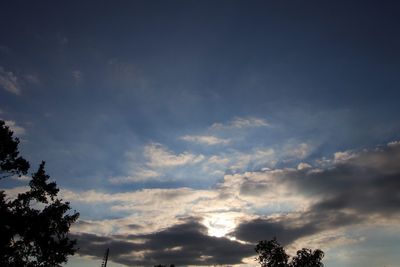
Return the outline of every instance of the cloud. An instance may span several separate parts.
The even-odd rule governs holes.
[[[149,169],[140,169],[142,170],[135,171],[135,174],[131,176],[124,176],[110,177],[109,181],[114,184],[120,184],[136,182],[141,182],[151,180],[156,180],[157,177],[161,177],[161,175],[159,172]]]
[[[400,141],[393,141],[391,143],[390,141],[387,145],[390,147],[391,146],[400,146]]]
[[[5,90],[14,94],[19,95],[21,94],[21,91],[17,76],[12,72],[8,71],[6,71],[1,65],[0,68],[0,87],[1,87]]]
[[[109,181],[114,184],[131,183],[150,181],[164,182],[169,181],[181,181],[187,178],[194,170],[200,171],[202,165],[206,159],[205,155],[191,153],[186,151],[179,153],[175,153],[159,143],[151,143],[144,146],[142,156],[131,152],[126,152],[127,161],[126,163],[127,169],[124,174],[110,177]]]
[[[282,153],[286,159],[303,159],[307,157],[311,153],[312,147],[311,148],[310,144],[306,143],[302,142],[304,143],[294,144],[288,144],[285,146],[284,147]]]
[[[73,237],[78,239],[78,245],[82,248],[77,252],[82,255],[90,255],[100,258],[103,251],[108,247],[113,252],[112,261],[130,266],[134,265],[149,266],[159,264],[194,265],[209,265],[236,264],[241,262],[243,258],[251,256],[254,250],[253,245],[244,244],[224,238],[218,238],[207,235],[207,228],[192,217],[163,230],[148,234],[140,235],[117,236],[101,237],[90,234],[86,234],[74,235]]]
[[[269,218],[258,218],[240,223],[235,230],[230,233],[230,235],[235,236],[237,239],[254,243],[259,241],[261,237],[268,240],[276,236],[283,245],[288,245],[299,239],[312,236],[325,231],[337,230],[345,226],[362,223],[364,219],[362,216],[355,214],[347,214],[343,212],[338,212],[327,214],[311,212],[306,212],[304,213],[295,213],[283,215],[273,216]]]
[[[285,145],[282,149],[266,147],[259,147],[245,151],[240,151],[229,147],[214,154],[205,155],[186,151],[179,153],[170,150],[161,144],[155,143],[150,143],[144,147],[142,160],[138,155],[130,152],[126,153],[128,160],[126,164],[128,168],[126,173],[109,178],[110,182],[115,184],[130,183],[149,181],[156,181],[160,182],[171,181],[183,181],[189,177],[193,180],[201,180],[213,183],[222,178],[224,174],[241,173],[273,168],[279,163],[283,163],[294,162],[296,165],[298,160],[306,158],[312,150],[311,146],[308,143],[290,144]],[[185,140],[200,140],[195,136],[186,136]]]
[[[62,198],[72,202],[73,207],[77,202],[80,207],[104,204],[102,212],[124,212],[119,218],[96,221],[87,218],[73,228],[73,232],[80,242],[81,255],[86,255],[100,257],[106,247],[112,248],[116,256],[112,260],[121,264],[134,265],[176,264],[181,265],[238,264],[253,254],[253,244],[262,239],[269,239],[275,236],[285,245],[296,248],[304,244],[323,245],[324,248],[359,242],[361,236],[350,236],[345,232],[357,226],[370,227],[381,225],[396,225],[400,217],[400,200],[398,192],[400,185],[400,146],[391,144],[360,151],[345,151],[340,154],[335,153],[329,160],[331,164],[323,165],[302,163],[296,168],[271,169],[224,175],[224,179],[210,189],[204,190],[189,188],[159,189],[146,189],[123,193],[103,193],[95,191],[76,192],[61,190]],[[223,158],[213,157],[212,162],[226,164]]]
[[[223,173],[242,173],[250,170],[261,169],[265,167],[272,167],[276,164],[277,160],[277,155],[274,149],[270,148],[256,148],[258,149],[253,149],[247,152],[243,152],[231,149],[227,152],[223,152],[209,157],[203,162],[203,168],[206,173],[212,171],[219,171]]]
[[[341,152],[339,157],[335,152],[334,159],[334,164],[328,168],[322,169],[301,170],[287,173],[285,179],[291,187],[293,185],[296,190],[320,197],[320,201],[314,205],[313,209],[326,212],[335,211],[348,211],[371,215],[376,214],[382,216],[399,215],[400,197],[398,193],[400,185],[400,146],[389,145],[359,152]]]
[[[298,170],[302,170],[313,167],[310,165],[311,164],[301,162],[301,163],[298,164],[297,168]]]
[[[133,229],[125,229],[134,222],[138,225],[142,226],[141,232],[149,232],[159,230],[177,222],[177,219],[182,216],[187,216],[195,214],[199,215],[205,212],[208,207],[204,203],[217,197],[217,192],[210,190],[199,190],[182,187],[174,189],[146,189],[123,193],[105,193],[92,190],[80,192],[75,192],[68,190],[61,190],[61,194],[62,198],[68,200],[74,205],[84,206],[89,208],[99,206],[104,207],[100,212],[108,213],[113,212],[118,212],[125,215],[123,217],[108,220],[105,224],[95,226],[90,232],[95,233],[105,233],[111,229],[121,234],[132,233]],[[220,204],[216,203],[212,209],[219,209]],[[84,220],[89,220],[89,217]]]
[[[235,117],[230,121],[229,122],[224,124],[222,123],[216,123],[212,124],[210,128],[214,130],[231,129],[241,129],[259,127],[265,127],[270,125],[267,121],[261,118],[250,117],[244,118],[239,117]]]
[[[222,144],[224,145],[229,143],[230,141],[229,139],[225,139],[219,138],[215,136],[209,135],[186,135],[179,138],[185,141],[190,142],[208,145],[215,145]]]
[[[163,145],[155,143],[146,146],[144,150],[144,155],[148,160],[147,165],[151,167],[171,167],[189,164],[195,164],[200,162],[204,159],[204,155],[197,155],[186,152],[177,155],[172,153],[172,152],[167,150]]]
[[[364,150],[360,152],[344,152],[334,155],[333,165],[325,169],[320,169],[309,167],[305,168],[277,170],[266,172],[264,179],[254,179],[251,174],[246,176],[253,183],[249,190],[247,183],[241,183],[242,192],[255,192],[263,187],[267,190],[274,190],[265,185],[266,178],[273,181],[278,180],[280,185],[296,194],[300,194],[309,199],[310,201],[303,211],[294,211],[284,215],[257,218],[240,224],[231,234],[241,240],[253,242],[263,236],[268,239],[276,236],[284,243],[288,244],[300,238],[313,235],[325,231],[329,231],[356,224],[365,224],[394,223],[400,218],[400,197],[399,193],[400,185],[400,146],[390,145],[369,150]]]
[[[16,175],[16,176],[11,177],[15,180],[23,182],[26,182],[31,180],[31,177],[26,175],[22,175],[20,176]]]

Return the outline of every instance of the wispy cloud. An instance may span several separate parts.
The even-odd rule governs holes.
[[[127,168],[126,174],[111,177],[108,179],[110,183],[116,184],[133,183],[148,181],[156,181],[161,182],[183,180],[189,172],[199,168],[206,159],[205,155],[192,153],[185,151],[180,153],[176,153],[170,150],[166,147],[158,143],[150,143],[144,147],[142,156],[133,153],[127,152],[126,155],[127,160],[126,164]]]
[[[235,117],[230,121],[226,123],[216,123],[212,124],[210,128],[215,130],[228,129],[240,129],[258,127],[263,127],[270,126],[270,125],[265,119],[253,117],[241,118],[243,117]]]
[[[195,164],[200,162],[204,159],[204,155],[198,155],[187,152],[184,152],[179,154],[175,154],[168,150],[162,145],[157,143],[152,143],[146,146],[144,150],[144,155],[148,160],[147,165],[151,167],[171,167],[189,164]]]
[[[135,170],[133,174],[132,175],[122,176],[112,177],[108,180],[113,184],[118,184],[131,183],[147,181],[152,180],[157,180],[157,177],[161,177],[160,173],[154,170],[148,169],[138,169],[140,170]]]
[[[231,140],[229,139],[225,139],[210,135],[186,135],[179,138],[185,141],[190,142],[201,144],[208,145],[228,144]]]
[[[298,161],[306,159],[312,150],[311,144],[305,143],[295,144],[291,142],[282,148],[276,147],[260,147],[252,148],[243,151],[225,146],[223,151],[215,151],[211,147],[207,154],[196,153],[185,151],[178,153],[159,143],[152,143],[145,145],[142,156],[141,154],[127,153],[126,172],[120,175],[110,177],[109,181],[114,184],[143,182],[146,181],[156,181],[160,182],[175,181],[183,181],[189,177],[194,181],[200,181],[211,183],[221,179],[225,173],[243,173],[249,171],[253,171],[274,168],[279,162],[284,163],[293,163],[295,166],[301,162]],[[225,139],[221,140],[217,139],[209,138],[211,136],[184,136],[183,138],[189,142],[207,142],[207,146],[212,146],[208,143],[225,142],[229,142]]]
[[[0,68],[0,87],[7,91],[17,95],[20,95],[21,93],[20,84],[19,84],[17,76],[12,72],[10,71],[6,71],[1,65]]]
[[[20,176],[16,175],[16,176],[11,177],[15,180],[23,182],[26,182],[31,180],[31,177],[30,177],[26,175],[22,175]]]
[[[303,143],[294,144],[291,142],[283,146],[282,153],[287,160],[296,159],[303,159],[307,157],[312,151],[313,147],[308,143],[302,142]]]

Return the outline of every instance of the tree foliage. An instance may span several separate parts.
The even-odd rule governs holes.
[[[13,137],[13,132],[6,126],[4,121],[0,120],[0,179],[3,178],[14,175],[26,174],[30,166],[29,165],[28,161],[27,161],[19,155],[18,147],[19,143],[19,139]]]
[[[323,267],[323,263],[321,262],[324,255],[323,251],[319,249],[317,249],[313,251],[312,250],[307,248],[303,248],[303,249],[297,251],[296,256],[293,257],[291,265],[293,267]]]
[[[289,263],[289,257],[286,253],[284,248],[277,242],[276,238],[269,241],[265,240],[259,242],[256,246],[255,250],[258,255],[256,259],[261,265],[263,267],[323,267],[322,261],[324,254],[322,250],[317,249],[313,251],[313,250],[306,248],[297,251],[296,256],[295,255]]]
[[[277,242],[276,238],[273,239],[269,241],[260,241],[257,245],[255,249],[258,255],[259,256],[255,259],[261,264],[262,267],[284,267],[288,266],[288,261],[289,257],[286,253],[283,247]]]
[[[36,172],[32,174],[32,178],[29,184],[30,189],[24,193],[20,193],[15,199],[9,199],[4,191],[0,191],[0,267],[13,267],[60,266],[60,264],[66,262],[68,256],[74,254],[76,241],[72,240],[68,237],[69,228],[77,219],[79,214],[75,212],[70,212],[70,206],[68,202],[64,202],[57,197],[59,190],[55,182],[49,182],[49,177],[45,171],[45,164],[43,161]],[[4,177],[16,175],[26,174],[30,165],[26,160],[19,156],[18,146],[19,140],[12,137],[12,131],[0,120],[0,155],[1,153],[0,163],[1,171]]]

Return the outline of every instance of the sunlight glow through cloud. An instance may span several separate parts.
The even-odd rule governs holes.
[[[110,247],[110,266],[149,266],[174,264],[178,266],[254,266],[254,244],[260,240],[275,237],[293,253],[303,246],[322,249],[327,254],[324,263],[327,267],[358,267],[395,266],[400,260],[400,201],[400,119],[399,38],[400,34],[399,1],[209,1],[110,1],[104,4],[93,1],[0,1],[0,73],[0,116],[20,140],[20,155],[28,159],[32,166],[27,175],[0,180],[0,186],[12,198],[28,187],[30,175],[41,161],[46,161],[46,170],[60,188],[60,196],[81,214],[79,221],[72,226],[70,234],[77,238],[80,249],[64,267],[99,266],[105,249]]]

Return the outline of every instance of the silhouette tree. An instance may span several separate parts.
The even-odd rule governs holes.
[[[313,251],[310,249],[304,248],[302,249],[297,251],[297,255],[293,257],[291,264],[292,267],[323,267],[322,259],[324,256],[324,252],[321,250],[317,249]]]
[[[19,144],[19,138],[13,138],[13,132],[6,126],[4,121],[0,120],[0,179],[4,178],[9,176],[16,175],[26,174],[30,166],[28,162],[23,158],[19,156],[18,146]]]
[[[258,255],[259,256],[255,259],[261,264],[262,267],[287,267],[288,265],[288,261],[289,257],[286,253],[283,247],[277,242],[276,238],[273,239],[269,241],[260,241],[257,245],[255,249]]]
[[[288,262],[289,258],[284,249],[277,241],[276,238],[269,241],[264,240],[259,242],[256,246],[255,250],[258,255],[256,259],[261,265],[263,267],[323,267],[322,259],[324,255],[323,251],[318,249],[313,251],[311,249],[305,248],[298,250],[296,256],[294,256],[290,262]]]
[[[0,191],[0,266],[5,267],[61,266],[60,264],[66,262],[68,255],[74,254],[76,241],[69,238],[68,234],[71,224],[75,222],[79,215],[77,212],[70,212],[70,207],[68,202],[64,202],[57,197],[59,190],[55,182],[49,182],[49,177],[45,171],[45,164],[43,161],[36,172],[32,174],[32,178],[29,184],[30,189],[26,192],[19,194],[15,199],[11,200],[7,197],[4,191]],[[5,125],[3,121],[0,121],[0,152],[1,156],[0,161],[3,177],[26,174],[30,165],[26,160],[19,156],[18,149],[18,139],[13,138],[11,130]]]

